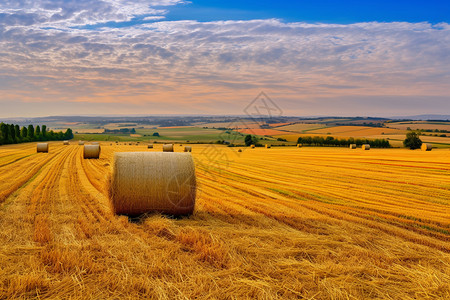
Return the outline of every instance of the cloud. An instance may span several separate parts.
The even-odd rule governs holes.
[[[149,113],[170,112],[182,107],[182,112],[197,113],[239,113],[262,89],[268,93],[291,113],[319,114],[324,105],[335,107],[333,98],[351,108],[357,107],[361,114],[379,104],[391,115],[396,113],[391,108],[401,113],[401,106],[409,102],[416,111],[434,106],[438,113],[442,110],[442,99],[448,99],[450,76],[450,26],[445,23],[434,25],[427,23],[387,23],[327,24],[287,23],[276,19],[241,21],[202,22],[190,21],[162,21],[165,12],[158,7],[174,5],[183,2],[177,0],[141,1],[123,0],[93,1],[7,0],[0,3],[0,94],[0,102],[15,101],[34,103],[48,103],[49,110],[55,102],[75,103],[116,106],[125,102],[129,105],[128,111],[142,112],[143,107],[158,107],[159,111],[149,111]],[[126,26],[104,26],[86,30],[85,25],[127,21],[139,17],[153,22]],[[406,99],[430,99],[428,103]],[[335,111],[341,113],[342,107]]]

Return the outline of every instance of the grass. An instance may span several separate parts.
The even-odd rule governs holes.
[[[149,299],[235,298],[284,299],[448,299],[450,295],[450,222],[448,215],[450,201],[448,149],[439,149],[428,152],[394,149],[359,151],[337,148],[304,148],[284,147],[247,149],[238,155],[235,149],[221,146],[194,145],[192,154],[196,163],[199,190],[196,211],[192,217],[175,219],[160,215],[151,215],[132,221],[112,213],[105,187],[114,153],[131,151],[161,151],[160,144],[149,150],[145,146],[103,145],[100,160],[82,160],[82,147],[74,144],[65,147],[58,142],[50,144],[50,154],[29,156],[35,149],[35,144],[0,146],[0,158],[11,161],[9,165],[0,166],[0,227],[0,299],[19,298],[36,299],[40,298]]]

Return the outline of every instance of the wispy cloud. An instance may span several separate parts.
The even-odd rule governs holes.
[[[317,114],[333,106],[323,104],[345,99],[348,114],[370,114],[381,103],[389,114],[396,114],[408,98],[430,99],[430,103],[410,102],[417,111],[437,112],[450,107],[440,100],[433,103],[433,99],[445,99],[450,93],[450,24],[408,23],[362,23],[345,25],[331,24],[286,23],[276,19],[243,21],[202,22],[190,21],[163,21],[165,13],[160,7],[174,5],[184,2],[176,0],[137,1],[127,0],[80,1],[26,0],[7,0],[0,3],[0,102],[27,102],[44,103],[65,102],[85,107],[92,103],[102,103],[116,109],[125,102],[139,114],[144,109],[158,107],[158,111],[149,110],[148,113],[182,112],[201,113],[239,113],[244,105],[241,101],[250,101],[261,90],[265,90],[282,103],[287,113]],[[151,22],[123,27],[103,26],[91,30],[81,26],[129,21],[138,17]]]

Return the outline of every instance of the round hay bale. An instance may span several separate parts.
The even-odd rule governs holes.
[[[49,144],[47,143],[37,143],[37,153],[48,153],[49,149]]]
[[[242,151],[242,149],[239,149],[238,152],[241,153]]]
[[[173,144],[164,144],[163,147],[163,152],[174,152],[174,148]]]
[[[270,149],[271,147],[271,145],[266,144],[265,147],[266,149]]]
[[[430,151],[432,150],[432,146],[431,144],[423,143],[421,147],[421,150],[424,151]]]
[[[63,145],[69,145],[70,144],[69,141],[63,141]]]
[[[112,205],[116,214],[121,214],[133,216],[141,215],[147,213],[157,212],[172,215],[183,215],[192,214],[195,205],[196,191],[195,165],[191,155],[187,153],[136,152],[128,153],[115,153],[112,174],[109,189],[109,193]]]
[[[251,149],[254,149],[255,147],[255,145],[251,145]]]
[[[85,145],[84,148],[84,153],[83,155],[84,159],[97,159],[100,157],[101,149],[100,145]]]
[[[154,145],[153,144],[149,144],[148,147],[148,149],[153,149],[154,147]]]
[[[303,146],[301,144],[297,144],[297,148],[301,148]]]
[[[371,148],[369,144],[365,144],[363,145],[362,146],[362,150],[370,150],[370,148]]]
[[[83,141],[79,141],[78,144],[80,145],[84,145],[86,143]]]
[[[357,147],[357,145],[355,144],[350,144],[349,148],[352,149],[356,149]]]
[[[190,146],[185,146],[184,151],[185,152],[192,152],[192,147]]]

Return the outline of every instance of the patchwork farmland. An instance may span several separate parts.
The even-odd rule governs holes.
[[[133,299],[144,298],[180,299],[193,298],[239,299],[248,298],[362,299],[370,298],[413,299],[450,299],[450,154],[448,149],[434,149],[428,152],[393,149],[352,150],[344,148],[314,148],[274,147],[270,149],[231,148],[214,145],[192,145],[192,154],[195,162],[198,189],[195,212],[190,217],[172,218],[162,215],[150,215],[136,219],[114,215],[108,196],[108,181],[115,152],[162,152],[162,145],[156,143],[152,150],[145,145],[114,144],[102,142],[100,159],[83,160],[83,146],[71,140],[69,147],[51,141],[48,153],[36,153],[36,143],[1,146],[0,152],[0,299],[17,298],[51,298]],[[184,147],[175,146],[175,151],[180,152]]]

